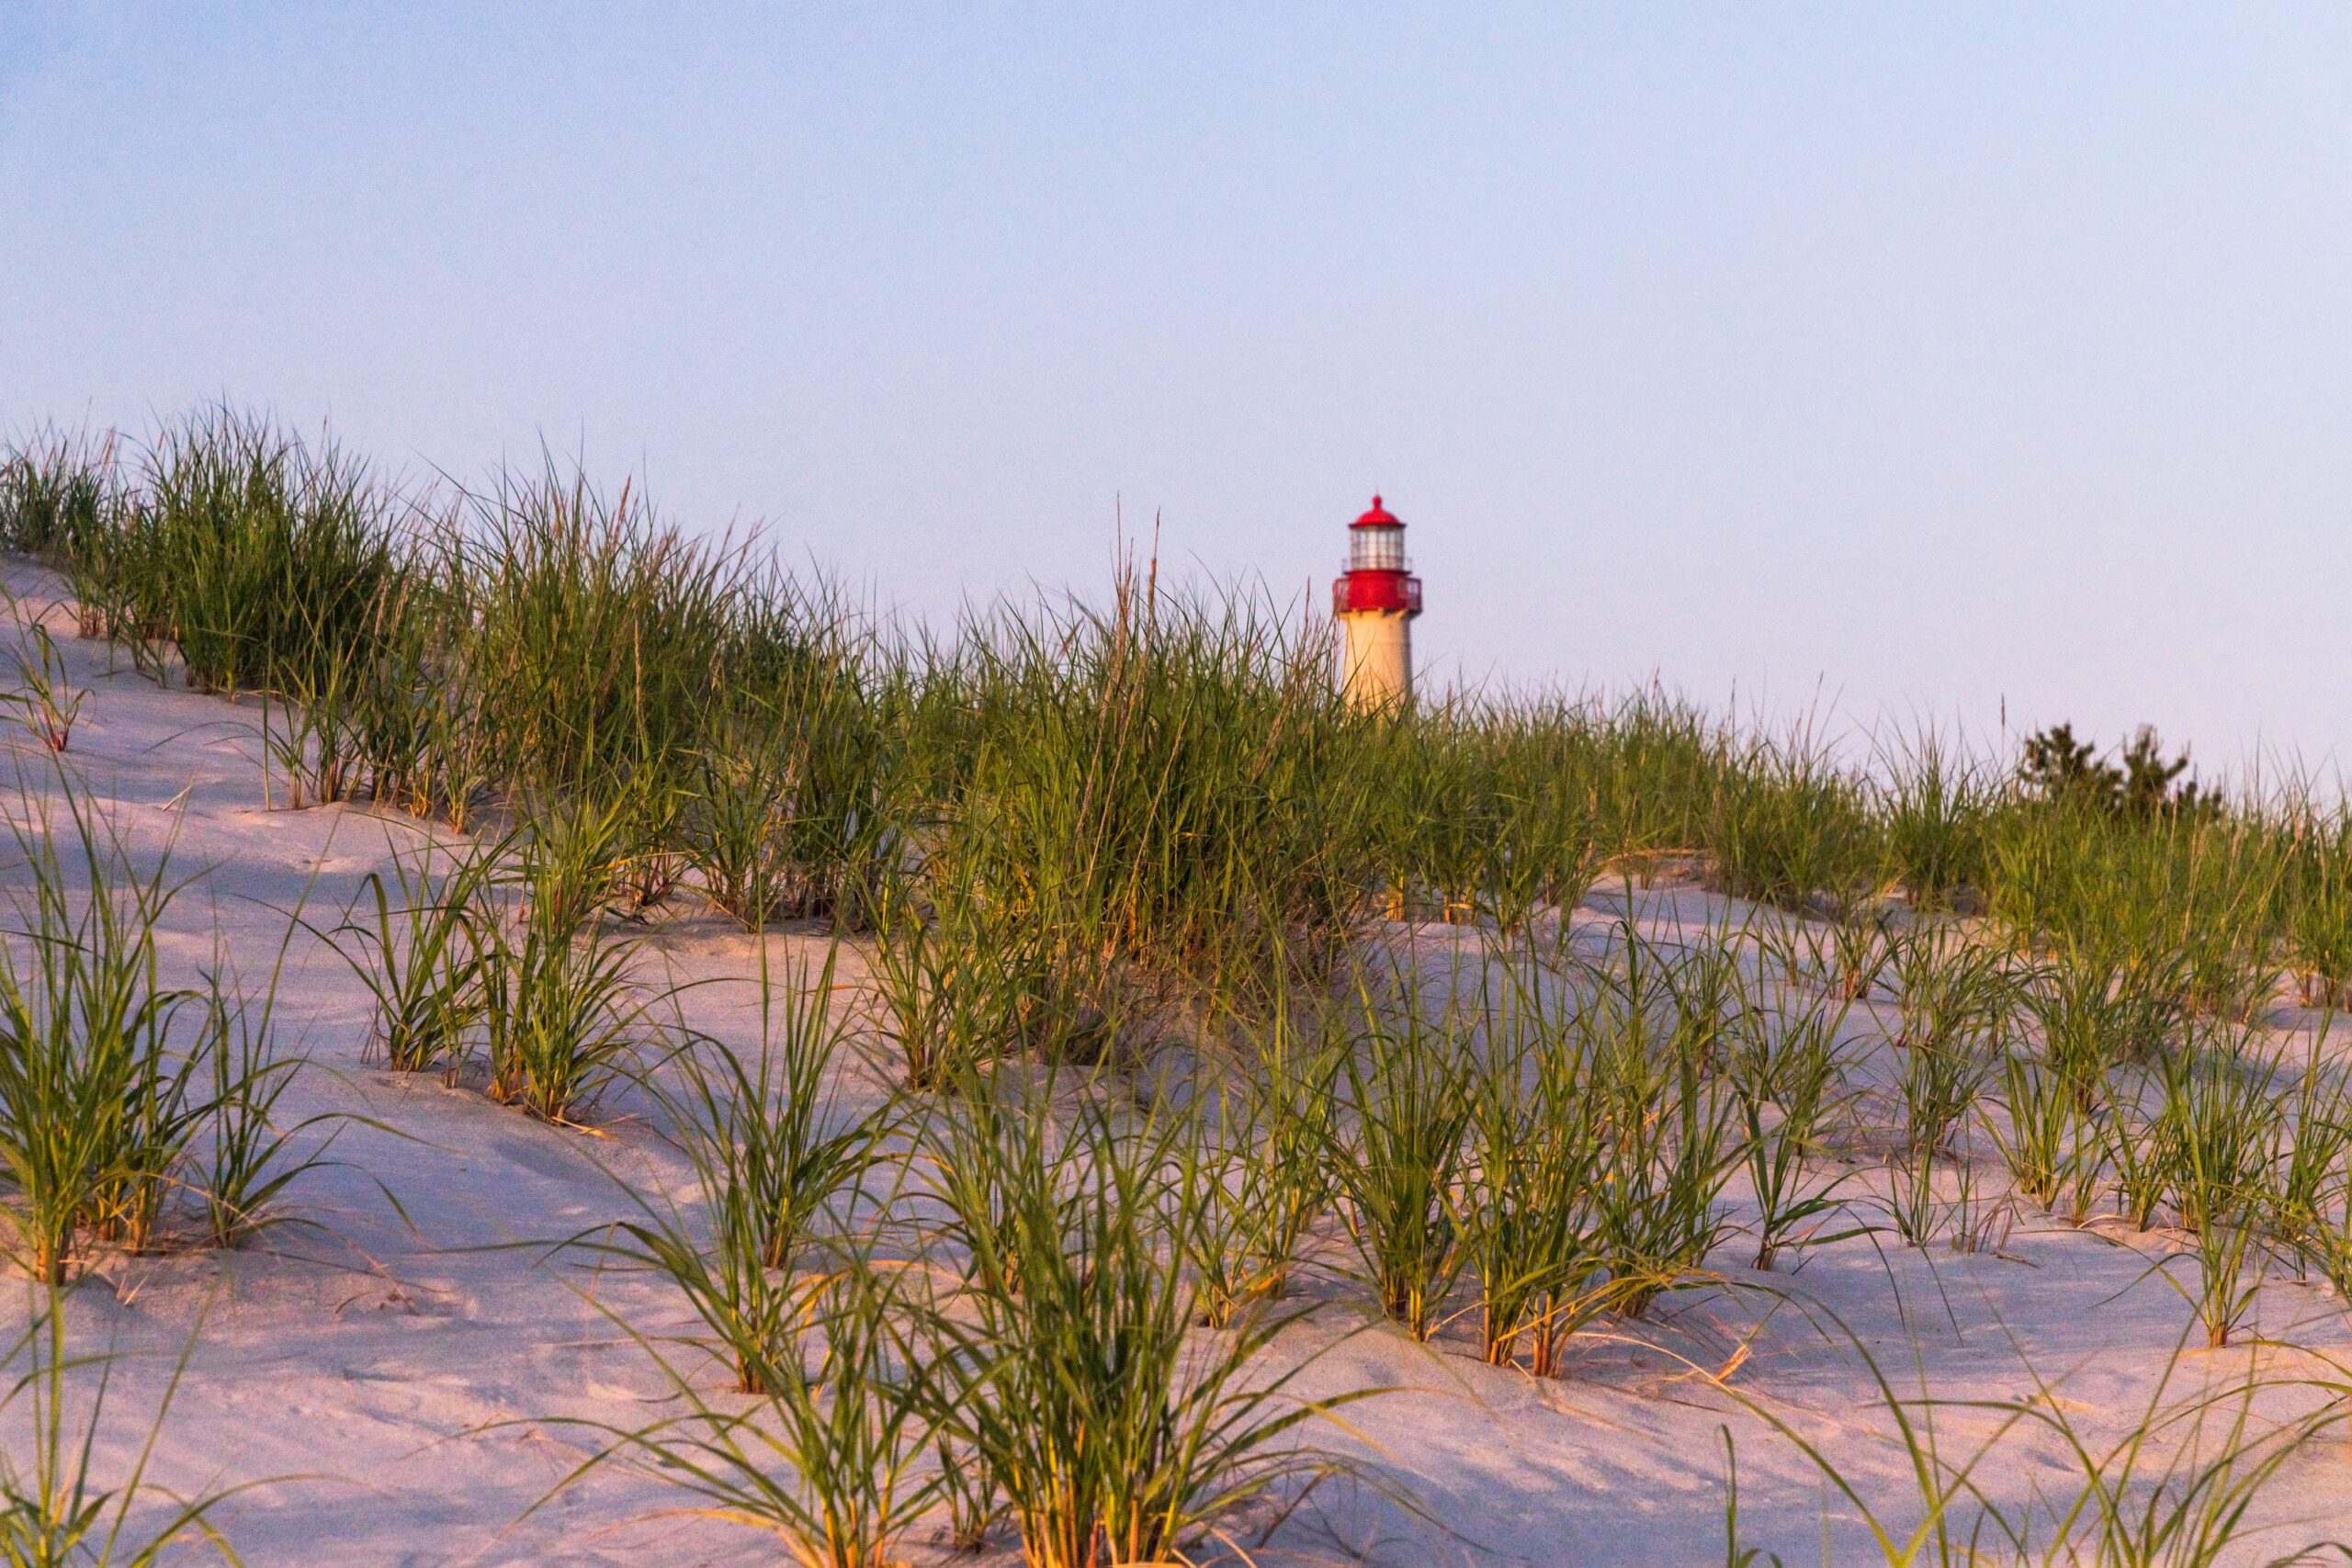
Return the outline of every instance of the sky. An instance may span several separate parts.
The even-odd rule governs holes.
[[[1414,630],[1424,680],[1622,693],[1650,682],[1774,724],[1815,706],[1846,733],[1956,725],[1989,748],[2061,718],[2107,742],[2151,722],[2211,775],[2262,760],[2352,758],[2352,7],[2336,5],[1116,6],[88,6],[0,0],[0,430],[55,420],[138,429],[222,396],[363,446],[396,471],[475,478],[552,446],[612,481],[636,474],[682,528],[745,529],[910,615],[1042,588],[1102,593],[1121,536],[1159,541],[1163,577],[1258,584],[1288,604],[1325,604],[1348,522],[1378,489],[1404,520],[1429,608]]]

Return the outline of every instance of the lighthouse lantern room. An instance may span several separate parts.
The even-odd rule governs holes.
[[[1421,581],[1408,570],[1402,521],[1385,510],[1376,493],[1371,507],[1351,524],[1346,573],[1334,581],[1333,610],[1344,631],[1340,675],[1341,693],[1351,702],[1362,707],[1391,707],[1409,702],[1413,684],[1409,624],[1421,611]]]

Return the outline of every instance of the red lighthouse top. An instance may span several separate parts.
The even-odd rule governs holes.
[[[1409,572],[1404,550],[1402,521],[1385,509],[1378,493],[1374,496],[1372,507],[1351,523],[1347,572],[1333,583],[1334,615],[1345,615],[1365,612],[1418,615],[1421,607],[1420,581]]]

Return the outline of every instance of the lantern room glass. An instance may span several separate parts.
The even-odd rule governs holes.
[[[1365,525],[1351,529],[1349,570],[1402,570],[1406,568],[1402,526]]]

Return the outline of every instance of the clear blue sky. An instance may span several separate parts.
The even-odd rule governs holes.
[[[1187,570],[1319,590],[1374,486],[1405,518],[1428,591],[1423,661],[1475,677],[1620,686],[1653,674],[1713,703],[1833,698],[1849,718],[1960,717],[1982,731],[2070,716],[2108,740],[2143,718],[2224,765],[2257,746],[2352,758],[2352,6],[2047,6],[759,7],[52,6],[0,0],[0,418],[141,422],[220,392],[336,430],[398,464],[474,475],[547,439],[613,476],[641,467],[670,513],[697,528],[763,519],[777,541],[927,615],[1034,580],[1094,590],[1107,579],[1117,506]]]

